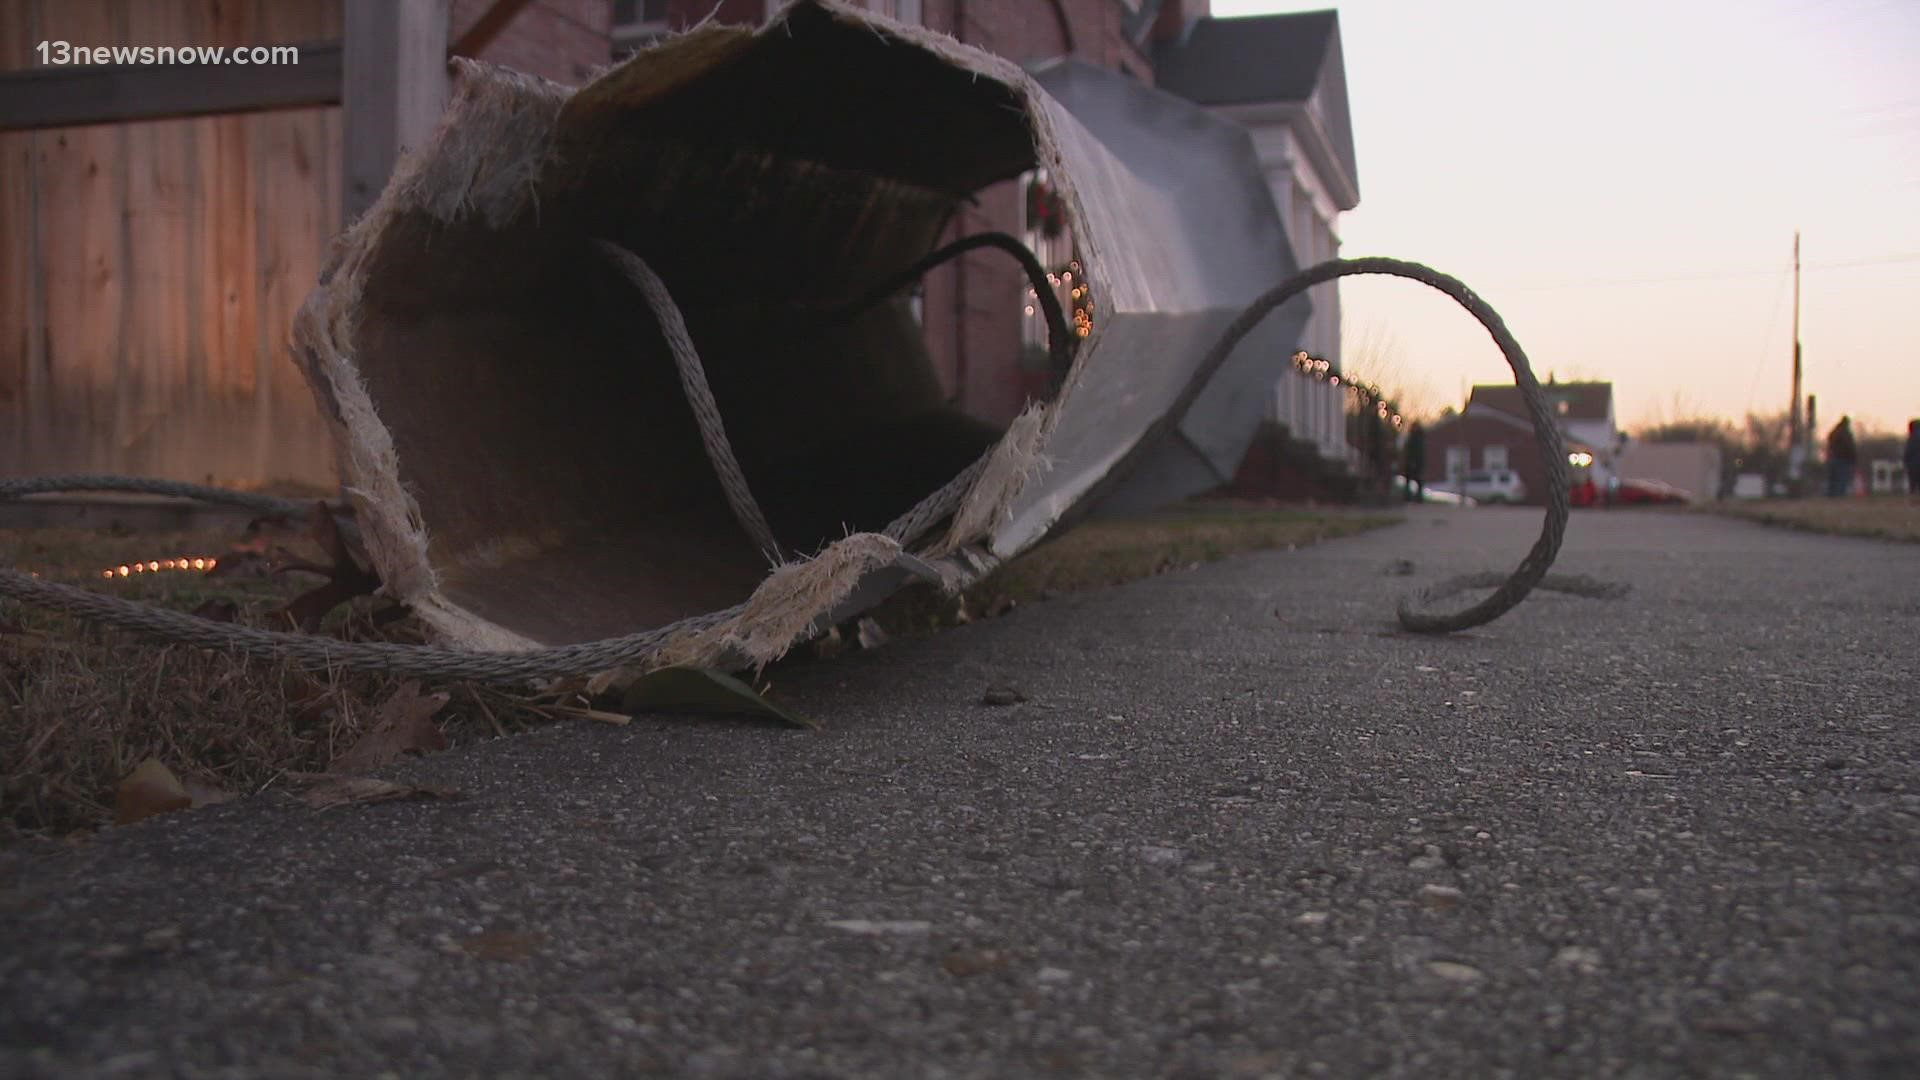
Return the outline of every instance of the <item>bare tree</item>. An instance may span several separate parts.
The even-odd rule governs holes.
[[[1441,398],[1429,380],[1416,372],[1397,336],[1386,323],[1378,319],[1371,319],[1358,327],[1350,323],[1343,327],[1342,370],[1350,378],[1377,386],[1408,419],[1430,419],[1438,414]]]

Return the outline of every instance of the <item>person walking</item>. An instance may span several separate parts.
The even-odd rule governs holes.
[[[1920,496],[1920,419],[1914,419],[1909,421],[1908,434],[1904,449],[1903,461],[1906,476],[1908,495],[1913,496]]]
[[[1843,416],[1829,434],[1826,445],[1828,472],[1827,496],[1832,497],[1842,497],[1852,493],[1854,472],[1857,462],[1857,446],[1848,416]]]
[[[1403,475],[1405,479],[1405,501],[1424,501],[1425,490],[1423,481],[1426,449],[1426,438],[1423,425],[1416,421],[1410,426],[1403,451]]]

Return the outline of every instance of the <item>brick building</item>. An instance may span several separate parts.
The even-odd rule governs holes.
[[[1061,57],[1076,58],[1164,88],[1249,127],[1301,266],[1337,254],[1336,218],[1358,199],[1337,22],[1333,12],[1230,20],[1211,19],[1209,0],[851,0],[880,14],[918,24],[1028,66]],[[918,304],[931,357],[952,399],[974,416],[1004,423],[1048,382],[1040,319],[1028,310],[1025,279],[1015,264],[997,251],[965,255],[925,277]],[[1045,176],[1032,175],[982,191],[956,215],[947,239],[995,230],[1023,237],[1049,267],[1065,269],[1073,257],[1070,238],[1048,237],[1033,217],[1036,193],[1044,193]],[[773,0],[613,0],[613,34],[620,54],[709,18],[756,25],[781,5]],[[1345,460],[1339,394],[1292,387],[1284,356],[1276,356],[1272,417],[1322,457]],[[1316,316],[1299,346],[1339,366],[1337,285],[1315,289]]]
[[[610,61],[614,10],[607,0],[532,0],[511,13],[475,52],[477,58],[566,84],[579,84]],[[496,0],[451,0],[448,39],[456,44],[496,7]]]
[[[573,85],[652,38],[708,20],[763,23],[777,0],[432,0],[407,6],[371,0],[282,0],[265,6],[200,0],[144,0],[141,20],[127,21],[122,0],[14,0],[15,21],[57,38],[114,46],[164,38],[230,45],[307,43],[315,62],[258,72],[258,102],[188,102],[143,88],[167,72],[63,72],[72,85],[49,83],[20,33],[0,58],[0,79],[33,81],[41,119],[17,120],[0,137],[0,229],[42,238],[5,279],[16,286],[0,303],[0,473],[112,471],[250,484],[282,480],[327,487],[331,446],[298,372],[285,362],[286,327],[339,230],[375,199],[399,150],[426,138],[445,69],[420,59],[421,43]],[[1356,197],[1337,30],[1332,13],[1212,21],[1207,0],[860,0],[870,9],[1030,65],[1068,56],[1175,92],[1249,128],[1301,265],[1336,253],[1336,215]],[[981,250],[928,274],[917,304],[934,368],[954,402],[978,418],[1002,423],[1049,383],[1040,318],[1027,314],[1026,279],[1005,254]],[[1023,237],[1053,268],[1066,269],[1074,257],[1071,237],[1050,232],[1044,176],[1033,174],[986,189],[960,205],[948,237],[998,230]],[[1313,386],[1291,394],[1283,355],[1267,412],[1301,444],[1331,461],[1345,454],[1337,397]],[[1331,284],[1315,290],[1316,318],[1300,346],[1338,367],[1337,305]],[[130,284],[155,277],[216,285],[179,296]],[[444,9],[445,29],[399,31],[406,18]],[[98,236],[102,249],[45,240],[66,235]],[[408,71],[406,95],[373,73]]]
[[[1462,476],[1469,471],[1509,469],[1519,474],[1527,490],[1527,503],[1543,503],[1546,490],[1546,469],[1520,390],[1514,385],[1475,385],[1464,410],[1434,423],[1427,431],[1424,483],[1458,492]],[[1542,386],[1574,468],[1573,483],[1589,479],[1604,490],[1611,475],[1619,443],[1615,425],[1611,382],[1559,382],[1551,380]]]
[[[1026,279],[1013,260],[998,252],[980,250],[934,270],[922,281],[918,305],[931,358],[951,398],[969,413],[1000,424],[1011,419],[1029,398],[1044,393],[1048,380],[1040,319],[1023,314]],[[1208,14],[1205,0],[855,0],[855,4],[901,21],[918,24],[1025,65],[1067,55],[1152,83],[1154,41],[1175,34],[1186,19]],[[616,48],[626,51],[710,17],[726,22],[757,24],[782,5],[776,0],[614,0]],[[1028,178],[993,186],[960,206],[946,240],[992,230],[1025,237],[1045,262],[1069,263],[1071,251],[1049,252],[1028,227]]]

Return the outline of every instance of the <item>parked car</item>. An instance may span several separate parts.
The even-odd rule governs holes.
[[[1461,495],[1486,503],[1524,502],[1527,494],[1524,482],[1516,472],[1506,469],[1468,471],[1462,476],[1459,486]]]
[[[1681,504],[1689,501],[1688,493],[1662,481],[1651,479],[1621,479],[1614,493],[1614,501],[1625,504]]]
[[[1452,491],[1424,484],[1420,487],[1422,491],[1422,501],[1428,503],[1471,506],[1476,501]],[[1407,493],[1407,480],[1402,476],[1394,476],[1392,486],[1393,498],[1397,500],[1405,500]]]

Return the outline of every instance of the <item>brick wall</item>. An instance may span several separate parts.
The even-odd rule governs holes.
[[[764,21],[766,13],[778,0],[718,0],[717,5],[715,0],[668,0],[668,22],[671,29],[680,30],[696,24],[712,14],[718,22],[754,25]]]
[[[969,413],[998,423],[1012,419],[1029,399],[1045,393],[1047,372],[1022,367],[1020,325],[1026,282],[1016,263],[1002,252],[980,250],[930,273],[924,281],[923,318],[929,352],[951,398]],[[922,0],[922,25],[1025,65],[1065,54],[1152,82],[1151,56],[1123,35],[1126,12],[1117,0]],[[1021,232],[1023,192],[1011,181],[978,193],[977,202],[963,206],[942,242],[984,231]],[[712,14],[720,21],[756,25],[765,20],[769,0],[721,0],[716,11],[714,0],[670,0],[668,27],[681,30]],[[1176,34],[1185,19],[1208,14],[1209,0],[1166,0],[1154,33]]]
[[[480,53],[478,58],[566,84],[579,84],[587,79],[594,69],[608,65],[611,55],[610,25],[612,10],[611,0],[534,0],[518,12]],[[450,40],[456,40],[492,6],[493,0],[452,0],[450,23]]]
[[[950,395],[968,413],[996,422],[1009,421],[1029,399],[1045,393],[1047,373],[1022,367],[1020,325],[1026,280],[1014,261],[1001,252],[980,250],[934,272],[924,281],[927,344]],[[1113,0],[922,0],[925,25],[1024,65],[1067,54],[1087,62],[1125,71],[1150,84],[1153,70],[1148,55],[1122,36],[1123,8]],[[1021,232],[1023,194],[1017,184],[1007,183],[982,192],[976,205],[965,206],[948,232],[948,240],[983,231]]]
[[[1508,468],[1518,473],[1526,487],[1528,503],[1542,504],[1547,487],[1546,470],[1532,429],[1499,419],[1463,415],[1431,425],[1427,432],[1423,482],[1444,485],[1447,481],[1446,464],[1448,447],[1465,447],[1469,453],[1467,469],[1474,470],[1485,468],[1485,447],[1496,445],[1506,447]]]
[[[1349,501],[1355,492],[1353,483],[1338,483],[1329,477],[1316,455],[1289,447],[1290,436],[1283,425],[1267,423],[1257,430],[1233,479],[1224,489],[1225,493],[1239,498],[1319,501],[1330,502]]]

